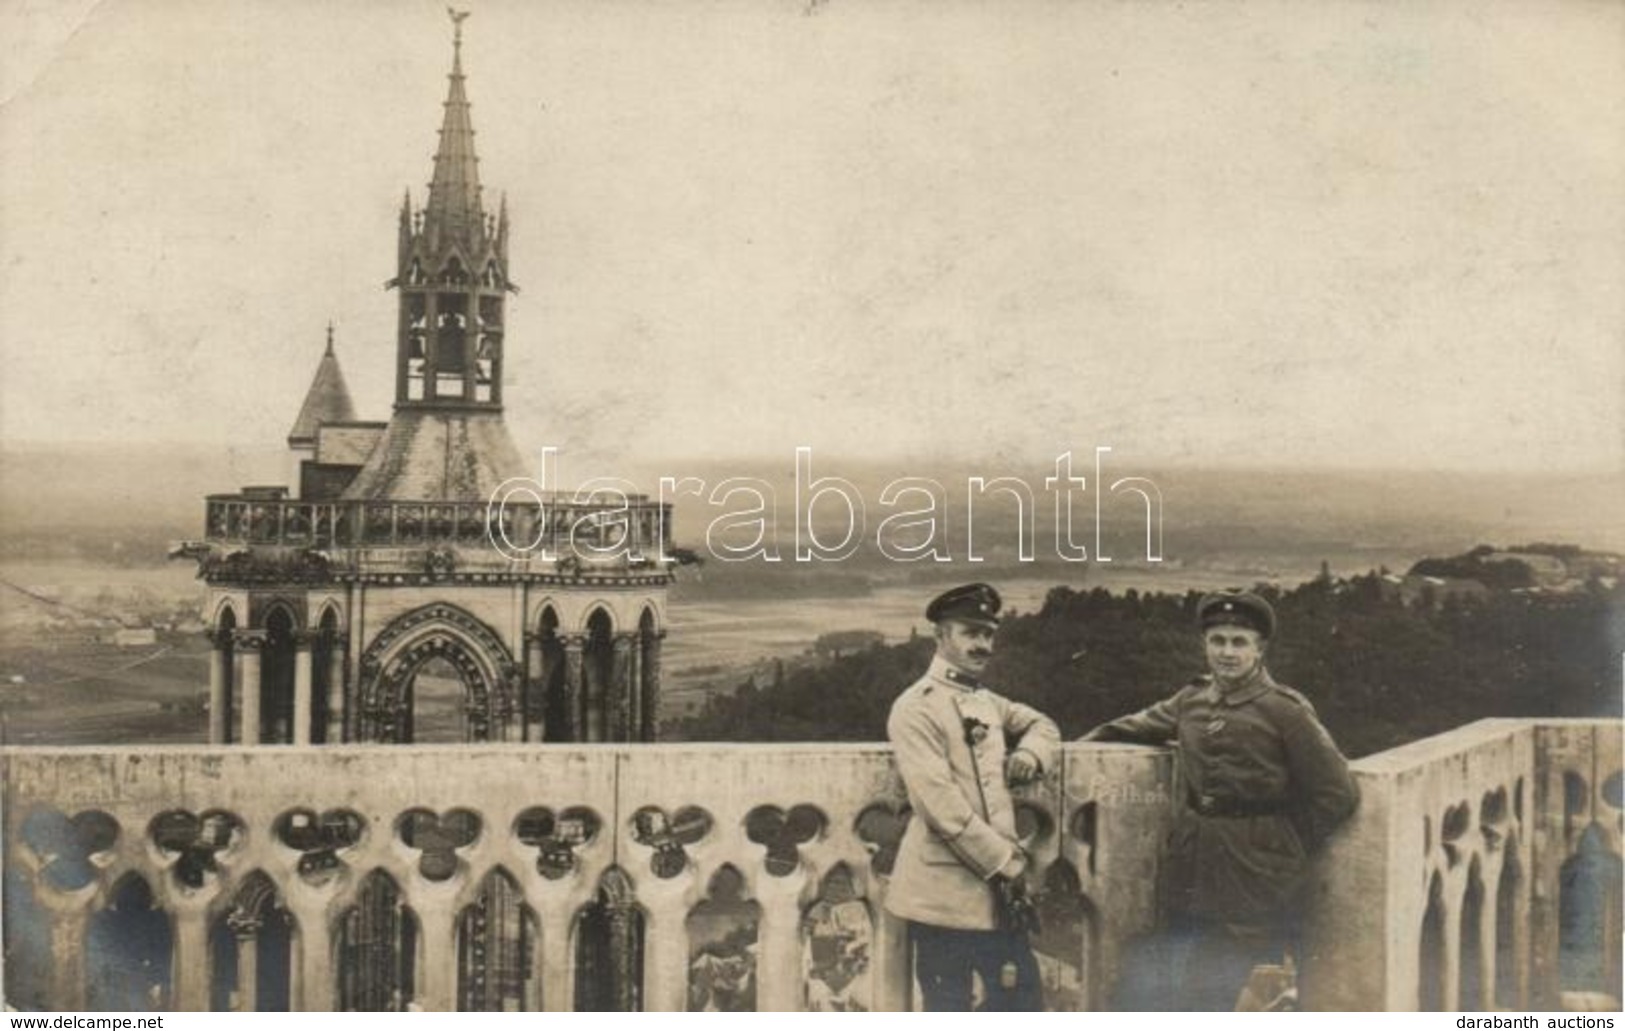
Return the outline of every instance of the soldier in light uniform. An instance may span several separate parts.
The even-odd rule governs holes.
[[[990,691],[978,679],[991,656],[1001,601],[995,589],[983,583],[951,589],[931,602],[925,614],[935,625],[937,651],[925,675],[900,695],[891,709],[887,731],[914,815],[902,838],[885,900],[887,910],[908,921],[926,1011],[963,1011],[972,1005],[972,972],[981,978],[988,1010],[1039,1010],[1042,1006],[1038,968],[1025,935],[1002,927],[996,893],[1018,893],[1029,860],[1018,843],[1010,787],[1036,778],[1056,765],[1060,733],[1048,716]]]
[[[1231,1010],[1254,965],[1279,962],[1294,928],[1299,893],[1310,858],[1336,826],[1353,812],[1359,797],[1346,762],[1305,697],[1271,678],[1262,658],[1277,625],[1272,607],[1256,594],[1229,590],[1203,598],[1197,607],[1210,674],[1195,679],[1167,700],[1094,729],[1083,740],[1176,745],[1180,761],[1179,814],[1172,854],[1169,951],[1151,961],[1164,970],[1126,970],[1124,980],[1146,995],[1124,999],[1125,1008]]]

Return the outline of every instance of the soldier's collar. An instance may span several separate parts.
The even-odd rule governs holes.
[[[1234,706],[1245,704],[1267,693],[1276,686],[1266,668],[1260,663],[1246,683],[1224,690],[1215,678],[1212,682],[1214,690],[1225,705]]]
[[[984,686],[980,680],[973,675],[957,669],[940,656],[934,656],[928,672],[934,680],[964,691],[974,691]]]

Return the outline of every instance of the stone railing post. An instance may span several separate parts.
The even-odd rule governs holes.
[[[309,633],[302,632],[295,635],[293,728],[291,738],[294,745],[310,745],[312,737],[312,720],[313,712],[312,641]]]
[[[47,997],[51,1005],[62,1010],[84,1010],[87,1000],[87,977],[86,950],[90,899],[86,898],[67,905],[48,905],[51,916],[51,959]]]
[[[450,895],[412,903],[420,923],[423,965],[417,980],[419,991],[415,1001],[427,1012],[453,1012],[457,1006],[456,927]]]
[[[550,672],[547,667],[546,656],[541,636],[533,631],[527,631],[524,636],[526,652],[526,670],[525,689],[522,704],[524,727],[523,740],[530,742],[542,742],[545,738],[546,689]]]
[[[652,743],[659,740],[659,713],[661,678],[661,661],[662,643],[667,633],[662,630],[645,639],[643,647],[643,661],[641,665],[641,681],[635,688],[641,692],[639,708],[642,724],[639,729],[641,742]]]
[[[180,1011],[201,1012],[210,1010],[209,986],[212,965],[209,944],[207,899],[185,899],[172,907],[175,922],[174,961],[175,1008]]]
[[[209,635],[212,644],[209,660],[209,687],[208,740],[211,745],[227,744],[226,716],[229,700],[226,696],[230,671],[227,667],[226,651],[222,646],[223,634],[211,631]]]
[[[613,639],[612,648],[610,682],[607,689],[609,716],[606,738],[618,742],[632,741],[630,720],[631,704],[630,656],[633,638],[628,634],[617,634]]]
[[[873,979],[874,1005],[876,1012],[908,1012],[911,1008],[913,974],[911,948],[908,940],[907,923],[889,912],[880,903],[874,907]]]
[[[566,705],[569,723],[567,740],[573,742],[585,742],[587,722],[584,708],[583,673],[583,657],[585,638],[579,635],[570,635],[564,639]]]
[[[237,952],[236,979],[237,990],[233,999],[232,1010],[238,1012],[256,1012],[258,1007],[257,991],[258,971],[258,934],[263,922],[256,918],[247,917],[227,920],[236,942]]]
[[[799,868],[794,874],[780,878],[764,875],[757,878],[756,893],[761,915],[758,929],[757,988],[757,1010],[765,1012],[783,1012],[800,1011],[805,1009],[800,936],[801,915],[799,899],[808,879]]]
[[[291,1008],[298,1011],[315,1012],[331,1012],[337,1005],[336,972],[332,956],[332,931],[326,922],[326,908],[319,900],[293,910],[300,929],[299,958],[295,991],[290,995]]]
[[[261,743],[261,659],[260,650],[266,642],[264,636],[256,633],[242,633],[236,639],[236,652],[238,664],[238,677],[241,687],[240,744],[252,746]]]
[[[327,693],[326,704],[327,724],[325,738],[327,744],[343,743],[345,699],[344,683],[346,667],[347,636],[337,635],[333,638],[331,652],[329,656],[326,687]]]
[[[647,907],[644,964],[644,1010],[651,1012],[684,1012],[687,1007],[689,958],[686,926],[687,908],[684,895],[692,876],[686,874],[671,880],[661,880],[652,877],[640,879],[638,899]]]
[[[571,936],[572,912],[566,906],[551,906],[540,909],[538,920],[541,940],[539,952],[542,1009],[549,1012],[571,1012],[574,1006],[572,977]]]

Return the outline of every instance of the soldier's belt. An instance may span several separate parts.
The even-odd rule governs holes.
[[[1222,799],[1209,795],[1200,795],[1192,791],[1187,794],[1187,806],[1200,816],[1218,818],[1240,818],[1269,815],[1280,815],[1286,813],[1289,807],[1285,799]]]

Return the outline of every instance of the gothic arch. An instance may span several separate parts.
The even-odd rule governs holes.
[[[150,885],[139,873],[129,872],[108,893],[106,905],[90,917],[85,942],[88,1009],[145,1011],[170,1009],[173,1003],[172,987],[174,934],[169,915],[157,904]]]
[[[330,602],[320,607],[311,635],[311,653],[312,703],[310,716],[309,741],[315,745],[328,742],[330,726],[335,730],[333,737],[338,737],[341,730],[333,720],[334,714],[341,712],[343,707],[342,691],[344,676],[343,618],[337,604]]]
[[[526,902],[517,881],[503,866],[496,866],[482,880],[474,899],[459,911],[456,928],[457,968],[457,1010],[462,1011],[506,1012],[540,1010],[540,980],[538,963],[540,930],[537,915]]]
[[[872,1011],[874,1006],[871,962],[874,936],[874,911],[861,891],[858,878],[849,865],[838,861],[818,882],[818,892],[803,910],[800,931],[802,946],[803,1003],[809,1011]]]
[[[1422,920],[1418,959],[1418,1011],[1439,1011],[1445,1009],[1445,989],[1446,943],[1444,925],[1446,917],[1442,876],[1436,869],[1429,878],[1426,890],[1426,906]]]
[[[647,917],[637,900],[633,882],[619,866],[609,867],[600,878],[595,899],[579,910],[575,923],[575,971],[573,1009],[578,1012],[634,1012],[643,1010],[644,944]]]
[[[229,744],[240,734],[239,719],[241,685],[236,666],[236,634],[239,624],[235,608],[228,599],[217,608],[212,632],[214,645],[218,654],[213,661],[218,662],[219,692],[211,692],[211,704],[217,704],[222,711],[210,714],[211,738],[219,734],[219,743]]]
[[[643,604],[638,623],[641,629],[646,627],[650,632],[661,633],[665,632],[661,620],[661,614],[658,608],[654,603],[647,601]]]
[[[705,897],[690,909],[684,924],[689,941],[688,964],[688,1010],[704,1012],[743,1012],[757,1010],[757,959],[762,906],[748,894],[747,879],[734,865],[725,863],[711,876]]]
[[[210,627],[218,627],[223,619],[229,616],[234,626],[242,624],[237,615],[237,601],[233,598],[227,595],[218,601],[211,615],[210,622]]]
[[[362,880],[353,905],[343,911],[338,921],[334,961],[338,977],[338,1009],[342,1011],[403,1011],[415,998],[418,987],[418,942],[420,930],[416,913],[406,904],[397,882],[381,869],[375,869]]]
[[[214,1011],[281,1012],[290,1010],[292,961],[298,931],[296,919],[281,903],[273,880],[261,870],[255,870],[243,879],[237,890],[217,905],[210,929],[212,965],[209,1003]]]
[[[1504,1009],[1522,1008],[1527,997],[1526,967],[1527,961],[1526,929],[1527,915],[1526,887],[1516,834],[1508,836],[1503,846],[1504,856],[1496,887],[1495,973],[1494,994],[1497,1006]]]
[[[495,631],[462,607],[437,602],[397,617],[375,637],[360,659],[360,688],[358,694],[358,739],[365,741],[406,742],[412,740],[411,685],[420,667],[432,658],[443,658],[455,668],[462,679],[466,694],[467,736],[472,741],[501,740],[510,721],[516,718],[517,684],[520,672],[509,650]]]
[[[545,599],[538,613],[536,625],[537,657],[539,661],[532,700],[533,717],[542,723],[544,741],[561,742],[573,740],[571,702],[567,681],[566,654],[560,619],[553,599]]]
[[[260,712],[259,716],[260,742],[249,743],[292,743],[295,738],[293,725],[295,665],[299,619],[293,607],[283,600],[279,599],[270,603],[263,612],[261,621],[265,631],[265,642],[261,650]]]
[[[337,600],[332,598],[327,598],[318,605],[312,616],[310,626],[312,630],[320,627],[328,616],[332,616],[335,629],[339,632],[344,632],[346,624],[343,608]]]
[[[1485,952],[1482,948],[1486,891],[1480,858],[1475,855],[1470,864],[1459,915],[1459,936],[1458,955],[1459,983],[1457,1008],[1469,1011],[1489,1008],[1484,997],[1486,986],[1493,983],[1493,971],[1488,979],[1484,976]],[[1493,963],[1493,952],[1488,958]]]
[[[615,681],[615,623],[611,611],[604,605],[594,605],[584,622],[585,641],[582,649],[583,699],[584,710],[580,724],[584,729],[582,740],[590,742],[612,741],[614,729],[610,709],[616,700],[612,696],[617,688]]]
[[[651,743],[658,739],[659,723],[660,641],[662,633],[653,606],[646,604],[638,623],[638,632],[635,639],[634,667],[630,687],[633,712],[631,739]]]
[[[583,614],[578,632],[590,634],[594,630],[595,620],[601,620],[609,633],[614,633],[617,623],[615,609],[611,602],[603,600],[596,600],[583,609]]]

